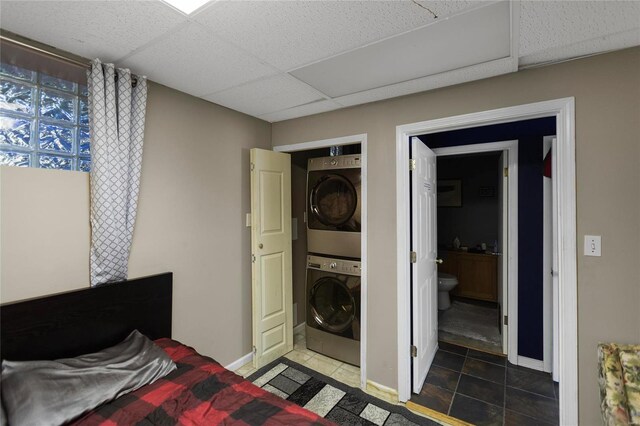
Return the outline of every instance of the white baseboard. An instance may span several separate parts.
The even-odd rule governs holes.
[[[251,352],[247,354],[229,364],[223,367],[227,369],[227,370],[234,371],[238,369],[244,365],[252,361],[253,357],[253,353]]]
[[[398,396],[398,392],[397,390],[370,380],[367,380],[365,389],[366,393],[381,399],[392,404],[398,404],[399,401]]]
[[[305,329],[306,322],[302,322],[293,328],[293,334],[295,335],[304,333]]]
[[[234,371],[251,361],[252,361],[253,357],[253,353],[249,353],[223,367],[229,370]],[[305,332],[305,327],[306,323],[304,322],[299,324],[293,328],[293,335]]]
[[[544,364],[542,360],[538,360],[522,356],[518,356],[517,359],[517,365],[536,370],[540,371],[544,371]]]

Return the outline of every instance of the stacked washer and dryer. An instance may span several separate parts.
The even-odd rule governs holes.
[[[360,366],[360,319],[361,297],[360,287],[361,263],[361,177],[360,154],[308,159],[307,186],[307,243],[308,247],[306,292],[307,298],[306,339],[308,349],[312,350],[354,365]]]

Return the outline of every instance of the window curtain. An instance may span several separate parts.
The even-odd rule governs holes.
[[[128,263],[136,215],[142,161],[143,143],[147,90],[147,82],[145,77],[132,76],[129,69],[116,69],[113,64],[104,64],[95,59],[88,74],[89,112],[92,163],[90,177],[91,208],[90,212],[91,232],[90,266],[91,286],[127,279]]]

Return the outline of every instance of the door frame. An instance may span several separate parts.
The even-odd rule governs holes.
[[[409,140],[411,136],[547,117],[555,117],[558,152],[558,234],[554,237],[558,248],[559,274],[560,325],[559,364],[560,369],[559,402],[559,424],[578,424],[578,364],[577,303],[576,184],[575,159],[575,98],[564,98],[478,112],[396,126],[396,181],[397,203],[397,305],[398,346],[397,351],[398,373],[398,395],[401,402],[407,401],[411,396],[410,268],[409,252],[410,248],[409,165]]]
[[[552,276],[554,260],[553,257],[553,225],[554,207],[553,200],[554,196],[553,189],[553,181],[543,176],[543,283],[543,350],[542,371],[547,372],[552,372],[553,346],[553,280]],[[543,140],[542,159],[552,148],[552,143],[556,136],[544,136]],[[551,174],[553,180],[553,171],[553,166]]]
[[[367,211],[367,133],[326,139],[310,141],[288,145],[281,145],[273,146],[273,151],[284,152],[288,153],[342,145],[361,144],[360,165],[361,163],[361,260],[361,298],[360,325],[361,329],[360,338],[360,389],[366,389],[367,377],[366,353],[367,351],[367,285],[368,281],[367,254]]]
[[[500,243],[504,257],[506,254],[507,270],[507,276],[503,276],[503,281],[501,285],[507,296],[507,304],[506,314],[508,318],[508,325],[505,326],[502,318],[502,330],[506,329],[508,346],[503,348],[503,354],[505,350],[511,363],[518,364],[518,339],[517,335],[518,317],[517,301],[518,297],[518,194],[518,140],[513,140],[455,146],[433,149],[437,157],[448,156],[448,157],[466,154],[490,152],[507,152],[508,158],[508,182],[507,194],[508,216],[502,220],[508,219],[508,229],[507,234]],[[503,247],[507,247],[506,253]]]

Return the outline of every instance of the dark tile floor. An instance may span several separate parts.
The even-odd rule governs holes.
[[[462,420],[479,425],[558,425],[558,388],[549,374],[514,365],[507,362],[506,358],[439,341],[439,348],[420,394],[413,394],[411,401]]]

